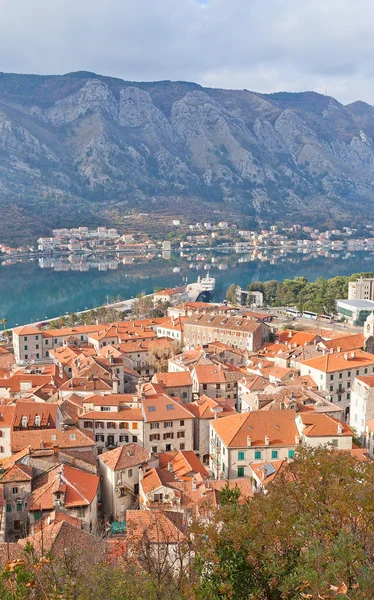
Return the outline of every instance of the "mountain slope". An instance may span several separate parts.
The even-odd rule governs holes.
[[[309,92],[296,94],[284,93],[265,95],[247,91],[208,89],[192,83],[172,82],[135,83],[84,72],[58,76],[17,75],[0,73],[0,206],[3,216],[0,225],[0,241],[26,239],[32,235],[49,233],[50,227],[115,221],[127,209],[157,210],[182,197],[184,214],[192,217],[197,204],[212,203],[237,215],[256,216],[271,220],[295,214],[303,220],[328,218],[333,222],[372,208],[374,200],[374,107],[358,102],[345,107],[332,98]]]

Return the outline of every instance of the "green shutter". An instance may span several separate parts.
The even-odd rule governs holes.
[[[255,451],[255,459],[261,459],[261,451]]]
[[[238,454],[238,460],[244,460],[245,455],[244,452],[245,451],[239,451]]]
[[[271,455],[272,459],[277,459],[278,457],[278,451],[276,450],[272,450],[272,454]]]
[[[34,511],[34,520],[36,521],[40,519],[41,515],[40,511],[39,510],[35,510],[37,511]]]
[[[294,458],[295,452],[294,450],[289,450],[288,453],[288,457],[290,458]]]
[[[12,507],[11,503],[7,503],[6,508],[6,512],[10,512],[12,511]]]
[[[244,467],[238,467],[238,477],[244,477]]]

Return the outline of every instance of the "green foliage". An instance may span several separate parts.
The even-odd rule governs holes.
[[[226,292],[226,293],[225,297],[228,303],[232,304],[236,304],[236,291],[238,286],[234,284],[233,284],[231,285],[230,285]]]
[[[247,290],[252,291],[259,291],[263,293],[264,297],[264,303],[269,306],[295,306],[301,311],[306,310],[322,314],[335,314],[336,310],[336,300],[340,298],[347,298],[348,294],[348,283],[362,277],[374,277],[374,273],[370,272],[366,272],[345,276],[337,276],[327,280],[321,277],[318,278],[313,282],[308,281],[305,277],[298,276],[293,279],[286,279],[282,282],[274,280],[262,282],[253,282],[247,286]],[[226,295],[226,299],[228,293],[232,298],[232,290],[237,287],[233,285],[228,288]]]
[[[357,461],[347,453],[320,447],[300,450],[294,461],[269,487],[267,494],[257,493],[251,501],[242,505],[228,504],[222,507],[211,521],[203,526],[199,538],[200,542],[196,555],[196,567],[199,574],[196,598],[214,600],[299,600],[306,598],[313,600],[341,599],[362,600],[372,597],[374,574],[374,502],[373,497],[374,463]]]

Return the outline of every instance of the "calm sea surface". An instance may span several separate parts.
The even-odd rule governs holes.
[[[326,256],[311,254],[290,254],[286,256],[270,251],[253,254],[240,254],[204,251],[183,257],[173,253],[170,259],[157,258],[125,264],[114,257],[91,258],[90,265],[86,260],[80,265],[80,259],[63,259],[53,268],[48,260],[44,261],[45,268],[41,268],[39,260],[10,264],[0,263],[0,319],[6,317],[8,327],[38,321],[64,314],[95,307],[119,296],[123,299],[131,298],[141,292],[152,293],[156,287],[174,287],[186,281],[193,282],[209,268],[216,281],[215,301],[221,301],[228,286],[233,282],[244,287],[254,280],[284,279],[302,275],[312,281],[320,276],[327,278],[337,275],[346,275],[362,271],[374,271],[374,253],[365,252],[330,254]]]

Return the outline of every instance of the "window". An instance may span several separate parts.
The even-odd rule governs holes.
[[[332,441],[332,445],[336,447],[338,446],[338,439],[333,439]]]
[[[133,470],[131,469],[129,469],[128,472],[128,477],[131,478],[133,474]]]
[[[96,442],[104,442],[104,435],[102,434],[96,434],[95,436]]]
[[[351,377],[351,371],[348,371],[347,376],[350,377]]]
[[[238,454],[238,460],[244,460],[245,453],[243,452],[245,451],[239,451]]]
[[[119,441],[122,442],[128,443],[129,439],[129,436],[127,435],[120,435],[119,437]]]
[[[40,510],[36,510],[35,512],[34,510],[34,520],[36,521],[40,519],[41,515],[41,514]]]
[[[185,445],[186,444],[182,443],[180,445],[180,450],[184,450],[185,449]]]
[[[22,511],[22,501],[17,501],[17,511],[20,512]]]
[[[350,400],[350,396],[351,397],[350,393],[347,393],[347,400]]]
[[[164,440],[168,439],[172,439],[174,438],[174,434],[172,432],[168,432],[163,434],[163,438]]]
[[[112,422],[108,422],[107,424],[107,428],[110,429],[116,429],[116,423]]]
[[[26,344],[24,347],[25,352],[26,351],[28,350],[28,346]]]
[[[24,357],[26,359],[28,359],[28,355],[26,353]]]
[[[172,410],[174,409],[174,405],[172,404],[167,404],[166,407],[167,410]]]
[[[166,451],[171,451],[172,447],[171,444],[166,444],[166,448],[165,446]]]
[[[256,460],[261,459],[261,451],[255,451],[255,458]]]
[[[150,425],[150,429],[159,429],[159,423],[151,423]]]
[[[16,519],[14,521],[14,530],[20,530],[20,520]]]
[[[334,376],[332,373],[330,376],[330,381],[333,381],[334,377]]]
[[[220,390],[220,384],[216,384],[216,389],[219,390]]]
[[[356,375],[359,375],[359,369],[356,370]]]
[[[238,467],[238,478],[240,477],[244,477],[244,467]]]
[[[160,440],[160,434],[150,434],[149,438],[151,442],[152,441],[156,441]]]
[[[48,340],[45,340],[45,344],[48,345]]]
[[[6,508],[6,512],[10,512],[12,511],[12,507],[11,503],[7,503]]]
[[[188,397],[188,393],[187,392],[183,392],[182,395],[182,396],[184,399]]]
[[[272,451],[271,455],[272,459],[277,459],[278,457],[278,451],[276,450],[272,450]]]
[[[96,428],[100,428],[103,429],[104,427],[104,423],[99,421],[97,421],[96,424]]]
[[[39,359],[39,353],[36,353],[36,358]]]
[[[36,344],[36,349],[39,349],[39,344]]]
[[[368,373],[368,369],[366,367],[364,370],[365,375],[366,374]]]
[[[27,336],[25,336],[24,339],[25,343],[27,340]]]
[[[342,399],[342,395],[340,393],[338,396],[338,401],[339,403]]]
[[[28,417],[26,416],[22,416],[21,421],[21,427],[27,427],[28,423]]]
[[[294,458],[295,452],[294,450],[289,450],[288,453],[288,457],[292,459]]]
[[[207,389],[207,384],[203,384],[203,390],[206,391]]]
[[[184,420],[180,420],[180,425],[182,428],[185,424]]]
[[[351,382],[347,382],[347,388],[350,388],[351,386]]]
[[[92,422],[90,421],[84,421],[84,428],[92,428]]]
[[[138,424],[135,422],[133,422],[132,425],[132,429],[134,430],[138,429]]]
[[[152,446],[152,449],[151,449],[153,453],[157,453],[157,451],[158,447],[156,446]]]
[[[137,443],[138,439],[138,436],[133,435],[132,437],[132,441],[133,443]]]
[[[16,487],[12,487],[12,494],[17,494],[18,492],[18,487],[14,486]]]
[[[101,406],[100,409],[101,411],[106,412],[110,411],[110,407],[108,406]]]
[[[155,412],[156,410],[156,406],[149,406],[148,409],[149,412]]]
[[[329,387],[331,393],[332,391],[333,393],[333,385],[330,385],[330,389]]]
[[[41,423],[41,420],[39,415],[36,415],[35,418],[35,426],[39,427]]]
[[[339,379],[342,379],[342,375],[344,374],[340,373],[339,374]]]
[[[178,432],[177,434],[177,438],[183,438],[185,437],[185,433],[183,430],[182,432]]]
[[[173,422],[171,421],[167,421],[165,422],[164,423],[164,428],[168,428],[173,427]]]

